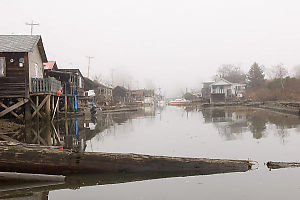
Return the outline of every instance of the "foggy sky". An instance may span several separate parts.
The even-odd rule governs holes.
[[[283,62],[291,74],[294,67],[300,64],[300,14],[299,10],[300,2],[289,0],[282,1],[270,0],[179,0],[89,0],[81,1],[53,0],[49,1],[27,0],[0,0],[1,4],[1,30],[0,34],[30,34],[30,28],[24,23],[34,21],[40,23],[40,26],[34,28],[34,34],[41,34],[43,40],[48,60],[56,60],[60,68],[66,68],[70,67],[79,68],[86,76],[88,61],[86,56],[95,56],[91,63],[92,77],[101,75],[102,79],[111,82],[113,73],[114,80],[125,86],[138,87],[160,87],[170,95],[178,95],[186,89],[201,88],[201,82],[210,80],[221,64],[237,64],[246,72],[254,61],[267,67]]]

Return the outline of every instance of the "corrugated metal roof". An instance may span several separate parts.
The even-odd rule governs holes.
[[[0,35],[0,52],[32,52],[34,48],[38,43],[41,37],[40,35]]]

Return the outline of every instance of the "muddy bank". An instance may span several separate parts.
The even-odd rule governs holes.
[[[276,112],[293,115],[300,116],[300,103],[294,102],[295,103],[279,102],[253,102],[249,103],[237,102],[226,102],[224,103],[202,104],[201,108],[222,108],[226,107],[228,109],[231,107],[235,109],[235,108],[239,108],[239,110],[243,109],[247,109],[247,107],[258,108],[259,108]]]
[[[294,103],[276,102],[267,102],[262,104],[258,107],[260,108],[282,113],[295,115],[300,116],[300,104],[298,103]]]
[[[0,117],[0,134],[3,133],[20,132],[18,131],[22,130],[25,126],[21,124],[19,124],[8,119],[1,119]]]

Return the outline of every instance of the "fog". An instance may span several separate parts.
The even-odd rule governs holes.
[[[30,34],[30,27],[24,24],[32,20],[41,24],[34,27],[33,33],[42,35],[43,40],[48,60],[56,60],[60,68],[78,68],[87,76],[88,55],[94,57],[91,61],[91,77],[99,76],[105,82],[123,85],[132,89],[137,88],[151,87],[160,88],[169,96],[181,95],[186,89],[200,89],[202,81],[210,80],[221,64],[232,64],[240,66],[246,72],[254,61],[267,67],[280,63],[284,64],[292,74],[295,66],[299,65],[300,39],[300,22],[299,1],[253,0],[211,0],[207,1],[191,0],[113,0],[106,1],[100,0],[71,1],[53,0],[49,1],[27,0],[1,0],[1,34]]]

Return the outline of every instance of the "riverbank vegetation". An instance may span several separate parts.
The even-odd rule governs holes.
[[[300,101],[300,78],[299,73],[296,72],[295,75],[290,75],[286,67],[282,64],[278,64],[271,67],[267,68],[255,62],[250,68],[248,72],[244,73],[239,67],[232,65],[222,65],[217,72],[217,76],[233,82],[246,83],[247,85],[245,96],[246,99],[250,99],[256,101]]]

